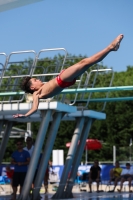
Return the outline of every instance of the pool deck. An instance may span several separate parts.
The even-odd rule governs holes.
[[[111,199],[113,198],[118,199],[133,199],[133,192],[132,194],[127,192],[122,192],[121,194],[116,192],[112,193],[106,193],[104,192],[100,193],[92,192],[94,193],[83,192],[81,193],[73,193],[74,199],[77,200],[95,200],[108,199],[106,198]],[[40,194],[41,198],[39,199],[43,200],[47,200],[52,198],[53,194],[49,193],[45,194]],[[11,195],[0,195],[0,200],[7,200],[11,199]]]
[[[77,185],[76,184],[73,188],[73,195],[74,199],[79,200],[93,200],[110,199],[114,198],[117,199],[133,199],[133,192],[131,193],[130,193],[127,191],[122,191],[121,193],[117,192],[107,192],[103,191],[96,193],[98,192],[94,191],[91,193],[90,193],[87,191],[81,191],[79,186]],[[45,190],[43,186],[40,191],[41,200],[46,200],[51,199],[53,195],[54,195],[56,191],[52,190],[54,189],[54,187],[53,185],[49,185],[49,189],[47,194],[45,194]],[[10,185],[3,186],[4,191],[0,190],[0,200],[7,200],[11,199],[11,196],[12,190]],[[19,195],[18,193],[17,196]]]

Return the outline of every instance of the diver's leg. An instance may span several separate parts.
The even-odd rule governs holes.
[[[123,36],[121,33],[111,44],[104,49],[99,52],[88,58],[86,58],[75,64],[69,67],[62,73],[61,74],[60,76],[63,81],[67,81],[67,82],[71,81],[75,78],[76,78],[86,71],[89,67],[101,61],[112,51],[117,51],[119,47],[120,43],[123,38]]]

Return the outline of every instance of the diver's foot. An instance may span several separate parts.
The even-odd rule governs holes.
[[[121,34],[120,35],[116,37],[114,41],[109,45],[111,51],[117,51],[119,49],[120,43],[122,40],[124,36],[125,35]]]

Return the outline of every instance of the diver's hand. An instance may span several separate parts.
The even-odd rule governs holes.
[[[22,114],[17,114],[13,115],[13,118],[25,118],[26,116]]]

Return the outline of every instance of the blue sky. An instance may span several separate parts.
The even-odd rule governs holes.
[[[125,71],[127,66],[129,65],[133,66],[133,0],[45,0],[40,2],[17,8],[0,13],[1,27],[0,36],[1,34],[0,48],[0,52],[4,52],[8,55],[10,52],[24,50],[34,50],[38,53],[42,49],[64,47],[70,54],[78,56],[80,54],[83,56],[90,56],[99,51],[111,42],[118,34],[123,33],[124,37],[120,48],[118,52],[113,52],[106,57],[102,63],[108,67],[113,67],[114,71]]]

